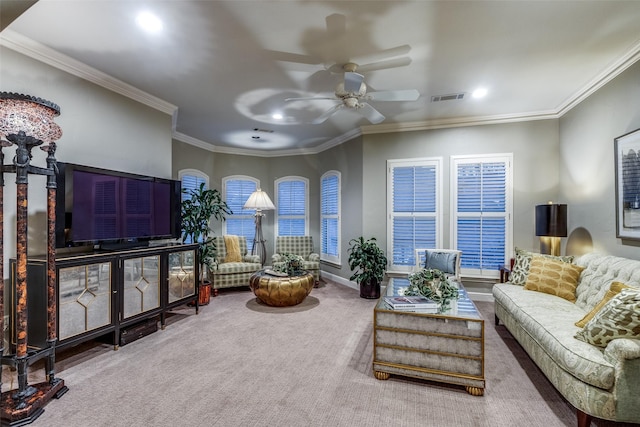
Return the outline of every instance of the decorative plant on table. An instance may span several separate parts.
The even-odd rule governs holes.
[[[405,290],[404,295],[411,296],[416,296],[421,295],[434,301],[440,305],[440,310],[443,311],[447,309],[451,300],[458,299],[459,295],[458,288],[447,279],[445,273],[437,269],[422,269],[408,276],[410,286]]]
[[[303,268],[304,258],[299,255],[287,253],[282,253],[280,262],[274,266],[274,270],[279,272],[285,273],[289,276],[297,276],[303,274]]]
[[[199,284],[201,285],[199,303],[205,305],[209,303],[210,293],[210,284],[205,279],[205,267],[213,269],[216,249],[213,239],[213,231],[209,225],[212,217],[219,221],[225,221],[226,215],[233,214],[217,189],[206,189],[202,182],[197,189],[184,189],[183,193],[189,197],[182,201],[181,210],[182,220],[183,242],[190,240],[190,242],[199,244],[198,251],[200,266]]]
[[[356,281],[360,286],[360,296],[363,298],[379,298],[380,294],[380,284],[383,279],[387,264],[387,259],[381,248],[377,245],[375,237],[366,240],[362,237],[350,241],[348,262],[350,269],[354,272],[350,279]]]

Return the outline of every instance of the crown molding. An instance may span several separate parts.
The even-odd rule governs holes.
[[[231,147],[215,145],[176,131],[173,132],[173,139],[186,143],[211,152],[238,155],[245,155],[259,157],[279,157],[301,155],[310,155],[317,154],[339,145],[356,137],[362,135],[361,128],[356,128],[326,142],[319,146],[311,148],[298,148],[283,150],[276,150],[270,151],[235,148]]]
[[[46,64],[93,83],[99,86],[134,100],[164,113],[172,115],[176,112],[177,106],[149,94],[137,88],[110,76],[100,71],[31,39],[9,29],[5,29],[0,34],[0,45]]]

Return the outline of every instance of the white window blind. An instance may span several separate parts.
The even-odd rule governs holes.
[[[487,156],[452,156],[452,189],[454,193],[452,200],[452,210],[454,217],[452,228],[452,236],[456,248],[462,251],[462,273],[466,275],[491,278],[498,277],[500,267],[505,264],[511,241],[511,172],[510,168],[512,155]]]
[[[341,176],[339,172],[335,171],[328,171],[321,178],[321,259],[336,264],[340,264],[340,235],[341,225],[340,220]]]
[[[252,250],[255,236],[255,210],[242,208],[249,197],[258,187],[258,181],[249,177],[236,177],[227,177],[223,179],[224,196],[227,204],[233,213],[227,216],[226,221],[224,221],[224,234],[243,236],[246,238],[249,252]]]
[[[415,264],[415,248],[432,248],[441,247],[441,226],[440,221],[441,211],[441,158],[432,159],[388,160],[388,166],[387,185],[388,189],[388,251],[391,255],[390,260],[392,269],[400,271],[410,271]]]
[[[285,177],[275,181],[276,195],[277,216],[276,227],[276,235],[283,236],[303,236],[308,234],[308,223],[307,219],[308,205],[308,179],[300,177]]]
[[[205,174],[200,171],[192,169],[187,169],[179,171],[178,176],[181,182],[181,186],[182,190],[181,200],[185,200],[191,197],[184,193],[186,191],[198,189],[202,182],[205,184],[205,189],[209,187],[209,177]],[[191,243],[191,237],[187,237],[184,243]]]

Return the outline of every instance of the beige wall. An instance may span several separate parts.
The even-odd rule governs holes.
[[[75,163],[166,178],[171,177],[171,116],[146,106],[4,47],[0,47],[0,79],[2,91],[22,93],[42,98],[58,104],[62,111],[56,120],[64,134],[58,142],[57,159],[62,162]],[[31,175],[29,183],[29,250],[30,254],[46,252],[46,203],[45,178]],[[8,276],[8,259],[15,256],[15,178],[7,174],[4,189],[4,209],[5,278]],[[45,166],[43,152],[35,148],[32,165]],[[14,148],[4,149],[6,163],[12,160]]]
[[[634,259],[640,259],[640,243],[636,241],[624,241],[616,237],[616,229],[614,153],[614,138],[640,128],[640,63],[637,63],[607,84],[562,117],[560,124],[561,151],[560,155],[561,193],[568,204],[569,226],[569,243],[574,253],[581,253],[593,247],[593,250]]]
[[[513,153],[513,178],[514,182],[513,201],[514,218],[513,222],[514,246],[532,250],[540,248],[534,232],[534,206],[551,200],[558,201],[559,185],[558,158],[559,148],[557,119],[496,125],[491,125],[387,134],[365,135],[363,152],[364,164],[363,209],[364,213],[363,230],[365,237],[375,236],[383,247],[387,246],[386,197],[382,197],[381,189],[386,189],[386,159],[400,159],[432,157],[443,157],[443,208],[444,214],[443,243],[444,247],[451,247],[449,225],[450,189],[449,185],[450,159],[452,155],[468,155]]]

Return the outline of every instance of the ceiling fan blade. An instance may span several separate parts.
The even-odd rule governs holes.
[[[346,92],[358,92],[364,80],[364,75],[354,72],[344,72],[344,88]]]
[[[357,111],[370,121],[372,124],[376,124],[380,123],[385,120],[385,116],[384,116],[374,108],[370,105],[366,103],[361,103]]]
[[[287,98],[283,101],[287,102],[292,101],[313,100],[336,100],[336,97],[296,97],[292,98]]]
[[[419,98],[420,94],[417,90],[413,89],[408,90],[399,90],[385,91],[369,92],[368,95],[371,100],[380,101],[415,101]]]
[[[340,103],[326,111],[321,115],[310,123],[315,124],[320,124],[327,120],[328,118],[339,110],[345,106],[341,103]]]
[[[371,63],[362,65],[358,67],[358,70],[364,73],[377,70],[402,67],[409,65],[412,61],[410,57],[402,57],[404,58],[399,58],[381,61]]]

